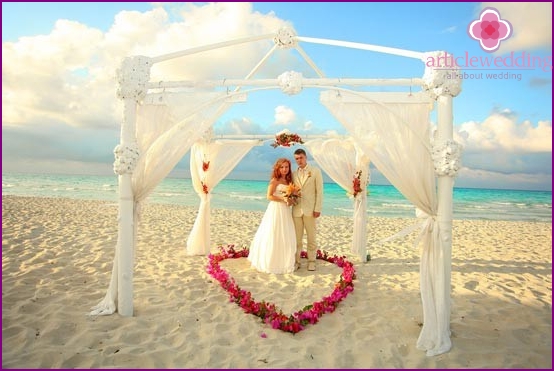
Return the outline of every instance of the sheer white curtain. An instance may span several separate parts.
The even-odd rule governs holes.
[[[225,101],[226,93],[216,92],[196,93],[160,94],[153,94],[146,97],[144,104],[137,105],[136,128],[136,137],[140,155],[132,177],[133,192],[135,205],[134,209],[133,222],[136,237],[140,214],[141,204],[152,191],[169,173],[191,146],[216,119],[233,104]],[[118,239],[110,283],[106,294],[102,301],[91,309],[90,315],[108,315],[114,313],[116,309],[116,300],[118,293],[118,254],[120,242],[118,234]]]
[[[367,193],[366,191],[369,179],[369,159],[356,144],[352,138],[344,139],[332,138],[330,139],[319,139],[307,141],[304,145],[306,146],[316,161],[327,174],[353,198],[354,213],[353,214],[353,235],[351,249],[352,252],[358,255],[364,263],[367,259]],[[362,191],[354,197],[353,181],[358,171],[361,171],[360,184]]]
[[[140,155],[137,165],[133,173],[133,190],[135,202],[139,202],[145,199],[152,191],[169,173],[192,146],[232,104],[224,100],[226,93],[217,92],[202,93],[170,94],[159,96],[165,104],[146,104],[138,106],[137,113],[136,133]]]
[[[426,350],[428,355],[436,355],[446,352],[451,348],[450,331],[450,294],[448,278],[449,267],[444,255],[437,216],[437,198],[434,169],[430,149],[430,128],[429,115],[431,107],[428,98],[420,93],[408,96],[401,97],[399,93],[348,93],[322,92],[321,101],[346,128],[375,165],[398,190],[419,209],[419,217],[422,217],[420,240],[423,246],[420,267],[420,287],[423,309],[423,326],[417,344],[418,348]]]
[[[193,186],[195,190],[200,198],[200,204],[198,214],[187,241],[187,255],[205,255],[209,254],[211,246],[210,233],[210,200],[212,191],[222,179],[224,179],[231,171],[250,150],[252,147],[260,144],[260,140],[219,140],[212,142],[204,140],[199,140],[192,146],[190,160],[190,168]]]

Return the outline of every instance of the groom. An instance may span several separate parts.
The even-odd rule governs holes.
[[[300,267],[300,258],[303,245],[303,236],[305,230],[307,237],[307,250],[308,260],[307,271],[315,271],[316,267],[315,263],[317,246],[316,241],[316,219],[320,216],[321,212],[323,195],[323,185],[321,169],[308,165],[306,153],[303,149],[297,149],[294,153],[294,158],[299,168],[293,174],[293,183],[301,188],[301,195],[297,204],[292,206],[292,212],[296,235],[296,249],[295,268],[297,271]]]

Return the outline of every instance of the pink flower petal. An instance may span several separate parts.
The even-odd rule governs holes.
[[[249,250],[245,247],[238,251],[234,249],[234,245],[228,245],[227,247],[219,246],[220,253],[208,256],[209,263],[206,268],[207,272],[220,283],[223,288],[229,293],[230,301],[236,303],[247,313],[253,314],[261,318],[265,323],[269,324],[275,329],[279,329],[286,332],[296,333],[304,330],[307,323],[315,324],[323,314],[334,312],[337,306],[353,289],[353,280],[355,276],[353,264],[347,261],[345,257],[329,256],[327,252],[317,251],[316,258],[335,264],[343,269],[339,282],[334,285],[334,289],[331,294],[320,301],[304,307],[310,309],[294,313],[292,316],[286,315],[272,303],[263,302],[259,303],[252,298],[251,292],[240,289],[232,277],[218,265],[220,261],[230,258],[248,257]],[[261,337],[266,338],[266,334],[262,332]],[[307,253],[303,251],[304,259]]]

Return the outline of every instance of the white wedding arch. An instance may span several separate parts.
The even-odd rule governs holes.
[[[116,146],[114,168],[119,180],[119,198],[118,237],[110,284],[104,299],[92,309],[91,315],[108,315],[117,311],[124,316],[133,316],[133,273],[135,240],[141,203],[187,152],[191,151],[191,172],[194,188],[201,200],[198,215],[187,242],[187,253],[204,256],[210,252],[209,217],[210,192],[260,140],[252,137],[214,139],[210,129],[215,121],[234,104],[246,100],[248,94],[263,89],[281,89],[285,94],[294,95],[306,88],[321,88],[320,101],[348,131],[350,136],[347,140],[335,138],[317,138],[304,144],[318,163],[336,183],[351,191],[352,176],[359,170],[368,172],[370,160],[397,189],[416,207],[421,229],[417,242],[422,244],[420,271],[420,288],[423,307],[423,326],[416,346],[434,356],[450,350],[450,298],[452,227],[452,195],[454,179],[460,165],[460,147],[453,140],[452,100],[461,90],[461,81],[451,66],[436,63],[445,52],[423,53],[380,46],[297,36],[292,29],[281,29],[277,33],[232,40],[156,57],[135,56],[126,58],[118,71],[118,97],[124,101],[124,112],[120,144]],[[150,69],[157,63],[209,50],[272,39],[274,45],[245,78],[203,81],[150,81]],[[299,42],[316,43],[397,55],[422,61],[425,67],[422,78],[398,79],[361,79],[327,78],[300,46]],[[306,79],[297,71],[285,71],[275,79],[252,79],[256,73],[277,48],[296,49],[319,77]],[[355,199],[353,251],[365,262],[366,228],[365,192],[361,192]],[[421,91],[412,94],[357,91],[346,87],[386,86],[422,86]],[[430,134],[429,114],[436,104],[438,124],[434,135]],[[226,87],[227,91],[218,91],[215,87]]]

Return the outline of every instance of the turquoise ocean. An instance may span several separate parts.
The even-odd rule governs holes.
[[[552,222],[552,193],[547,191],[500,190],[491,189],[454,188],[454,219],[527,221]],[[2,195],[45,197],[56,197],[117,202],[117,176],[21,174],[2,174]],[[255,211],[264,211],[267,206],[266,193],[267,181],[237,180],[224,180],[213,189],[211,203],[212,209],[231,209]],[[415,218],[414,207],[392,185],[369,185],[368,216],[395,218]],[[148,202],[166,204],[193,206],[199,206],[199,199],[192,187],[191,180],[182,178],[167,178],[162,181],[148,198]],[[330,216],[351,216],[353,212],[352,202],[346,195],[345,191],[334,183],[325,183],[323,214]]]

